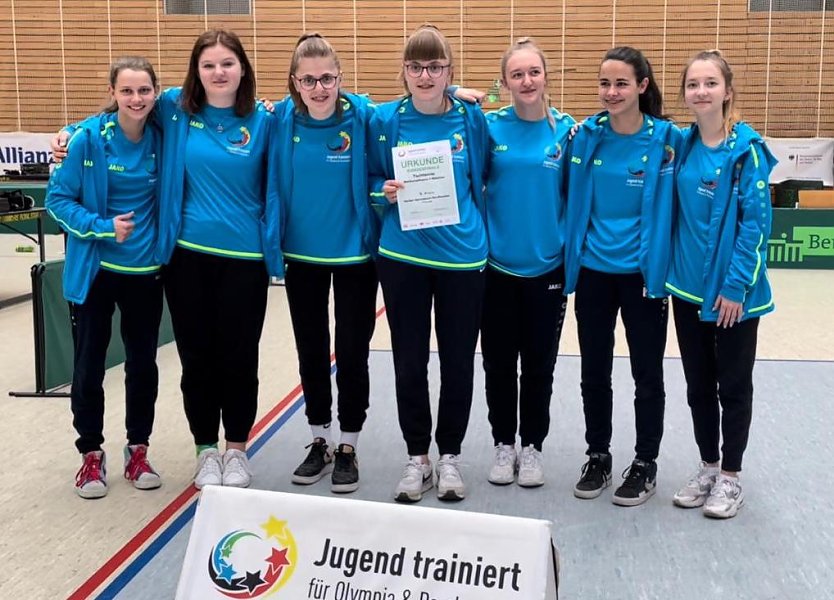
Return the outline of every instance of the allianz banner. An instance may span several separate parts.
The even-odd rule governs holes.
[[[7,175],[6,171],[20,171],[21,164],[52,163],[52,153],[50,149],[50,140],[54,137],[54,133],[38,133],[16,132],[14,133],[0,133],[0,176]]]
[[[289,600],[547,600],[557,599],[556,564],[549,523],[545,521],[459,511],[214,486],[207,486],[202,492],[189,541],[176,596],[177,600],[205,600],[229,598],[270,598]]]

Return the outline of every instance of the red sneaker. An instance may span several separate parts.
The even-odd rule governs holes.
[[[76,481],[75,488],[78,495],[83,498],[88,499],[92,499],[104,497],[107,493],[106,472],[106,460],[105,453],[100,450],[88,452],[82,455],[82,465],[76,475]]]
[[[127,480],[132,482],[137,489],[146,490],[159,488],[162,484],[161,479],[157,472],[152,467],[147,458],[147,446],[143,445],[127,445],[124,450],[125,463],[124,476]]]

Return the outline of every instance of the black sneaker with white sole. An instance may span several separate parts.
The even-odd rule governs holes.
[[[613,496],[613,503],[620,506],[636,506],[642,504],[654,494],[656,489],[657,464],[653,461],[646,461],[635,459],[630,466],[623,473],[624,480],[622,484],[615,492]]]
[[[355,450],[352,446],[345,444],[340,444],[335,451],[333,460],[334,464],[333,471],[331,477],[331,491],[334,493],[348,493],[356,491],[359,486],[359,477],[358,462]]]
[[[589,454],[589,460],[582,466],[581,476],[574,489],[574,494],[577,498],[586,499],[592,499],[598,497],[603,491],[603,490],[611,485],[612,457],[611,453],[596,453],[594,452]]]
[[[323,438],[315,438],[313,442],[304,448],[309,449],[307,456],[301,464],[297,467],[292,476],[292,482],[298,484],[305,485],[309,485],[318,481],[325,475],[331,472],[333,468],[333,455],[326,442]]]

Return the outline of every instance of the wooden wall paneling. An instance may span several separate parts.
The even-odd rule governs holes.
[[[109,32],[106,0],[63,0],[67,91],[65,118],[58,0],[31,0],[15,3],[22,129],[51,132],[68,118],[79,118],[104,105],[109,59],[125,53],[146,55],[154,63],[163,86],[181,84],[193,42],[206,26],[224,25],[240,33],[251,60],[256,61],[260,94],[281,98],[286,92],[286,74],[291,51],[302,28],[302,6],[306,7],[307,29],[316,29],[329,38],[339,52],[345,74],[345,86],[373,94],[377,100],[386,100],[402,92],[399,81],[404,19],[407,34],[424,21],[435,23],[450,38],[457,63],[457,82],[487,90],[499,76],[500,58],[514,36],[533,35],[549,58],[551,98],[560,99],[564,82],[563,109],[579,117],[598,111],[596,76],[600,59],[612,42],[612,24],[616,26],[615,44],[629,44],[643,49],[652,61],[665,93],[667,111],[680,120],[688,120],[687,112],[677,97],[679,71],[694,51],[714,47],[717,27],[719,45],[734,68],[742,115],[756,127],[763,127],[766,100],[770,135],[815,135],[820,116],[820,135],[834,135],[834,19],[828,19],[822,60],[820,64],[821,15],[817,13],[777,13],[771,21],[770,92],[767,97],[767,13],[748,13],[746,0],[722,0],[718,17],[716,3],[681,0],[617,0],[615,14],[612,0],[566,1],[566,31],[562,40],[562,0],[514,0],[512,15],[508,0],[357,0],[354,33],[354,3],[343,0],[254,0],[256,24],[249,15],[164,15],[163,0],[111,0]],[[17,104],[15,88],[10,0],[0,0],[0,130],[17,130]],[[665,54],[663,46],[663,7],[667,12]],[[818,104],[822,63],[822,102]],[[509,101],[505,94],[496,105]]]

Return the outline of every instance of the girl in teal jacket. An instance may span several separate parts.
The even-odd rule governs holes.
[[[292,482],[304,485],[315,483],[331,471],[331,492],[346,493],[359,489],[359,470],[356,449],[369,404],[370,387],[368,367],[369,346],[376,320],[377,276],[374,261],[378,243],[379,220],[368,200],[366,149],[366,126],[371,108],[366,97],[344,92],[340,87],[342,75],[338,56],[328,41],[315,33],[301,36],[292,55],[288,78],[289,98],[275,106],[280,125],[279,141],[275,148],[282,217],[282,248],[286,263],[286,290],[297,350],[306,414],[313,438],[306,459],[293,471]],[[337,404],[340,432],[331,432],[331,346],[329,306],[331,286],[334,298]],[[335,448],[332,435],[339,435]]]
[[[402,99],[380,105],[370,119],[368,157],[372,200],[384,208],[377,265],[392,337],[399,421],[410,456],[394,495],[398,501],[416,502],[435,484],[428,454],[432,439],[432,422],[427,373],[430,345],[432,305],[440,354],[441,387],[435,437],[440,455],[437,468],[439,498],[459,501],[466,493],[459,469],[459,456],[469,417],[473,387],[474,357],[480,319],[485,266],[487,261],[487,240],[484,224],[483,173],[489,147],[485,117],[477,106],[464,105],[445,94],[454,74],[453,56],[449,42],[434,26],[424,25],[409,37],[404,48],[402,76],[408,94]],[[440,141],[449,143],[459,219],[457,224],[403,230],[396,203],[403,183],[395,179],[392,149],[409,144]]]
[[[732,69],[718,51],[704,51],[692,58],[682,73],[681,93],[696,122],[685,130],[676,179],[678,207],[674,230],[672,263],[666,287],[673,294],[674,318],[687,387],[687,396],[701,459],[698,471],[674,496],[675,504],[682,507],[702,507],[707,517],[732,518],[745,501],[738,477],[749,434],[752,411],[753,374],[759,317],[774,309],[766,268],[766,253],[771,224],[768,178],[776,162],[760,135],[748,125],[737,120],[733,112],[734,90]]]
[[[612,433],[613,392],[611,384],[615,325],[619,312],[625,326],[635,387],[635,458],[625,471],[623,484],[613,493],[614,504],[631,507],[645,502],[655,492],[658,453],[663,432],[665,398],[663,364],[668,316],[668,302],[664,285],[669,262],[673,205],[674,162],[680,136],[676,127],[662,118],[662,98],[649,63],[640,51],[626,46],[607,51],[599,69],[599,99],[606,110],[587,119],[579,129],[572,143],[568,185],[566,259],[566,292],[576,291],[575,308],[582,359],[581,388],[585,416],[588,459],[573,493],[580,498],[597,498],[611,482],[612,457],[609,451]]]
[[[162,484],[159,476],[147,460],[147,451],[153,424],[158,385],[156,358],[157,339],[162,310],[162,287],[154,250],[157,239],[158,188],[161,135],[151,120],[158,86],[153,66],[142,57],[123,57],[111,64],[109,90],[113,103],[107,110],[80,123],[69,142],[70,153],[64,163],[57,165],[49,182],[46,199],[47,210],[68,234],[63,282],[64,295],[71,304],[74,340],[74,362],[71,401],[73,424],[79,436],[75,443],[84,460],[76,478],[76,492],[83,498],[100,498],[107,493],[107,470],[103,442],[104,394],[102,386],[114,308],[118,306],[121,313],[121,332],[127,359],[125,363],[126,438],[124,475],[138,489],[154,489]]]
[[[167,177],[163,178],[157,258],[167,265],[164,272],[166,294],[182,369],[181,385],[185,410],[197,451],[196,488],[210,485],[249,487],[252,476],[245,448],[257,413],[259,345],[266,311],[269,275],[283,275],[283,263],[280,251],[280,210],[278,198],[276,166],[272,152],[278,119],[255,103],[255,72],[236,33],[219,28],[199,35],[193,47],[183,88],[165,92],[158,106],[165,134],[164,149]],[[221,455],[218,445],[222,421],[226,449]]]
[[[280,209],[278,197],[277,156],[274,152],[278,120],[255,101],[255,74],[238,36],[229,30],[217,29],[204,32],[194,43],[183,87],[165,90],[157,100],[158,121],[163,132],[158,233],[154,252],[155,262],[162,265],[165,290],[183,371],[181,384],[185,410],[197,449],[196,487],[215,484],[246,488],[252,480],[245,447],[258,409],[258,348],[266,310],[268,275],[283,276],[284,270],[280,246]],[[227,448],[223,455],[218,450],[219,427],[222,420]]]
[[[512,105],[487,114],[491,150],[486,187],[486,222],[489,240],[489,262],[487,267],[481,337],[487,406],[496,454],[487,479],[497,485],[516,483],[527,488],[544,484],[542,446],[549,429],[553,375],[567,302],[564,292],[565,178],[568,163],[567,142],[574,119],[550,106],[547,94],[548,76],[544,54],[530,38],[522,38],[505,52],[501,65],[502,85],[511,93]],[[520,454],[516,448],[516,436],[522,441]]]

